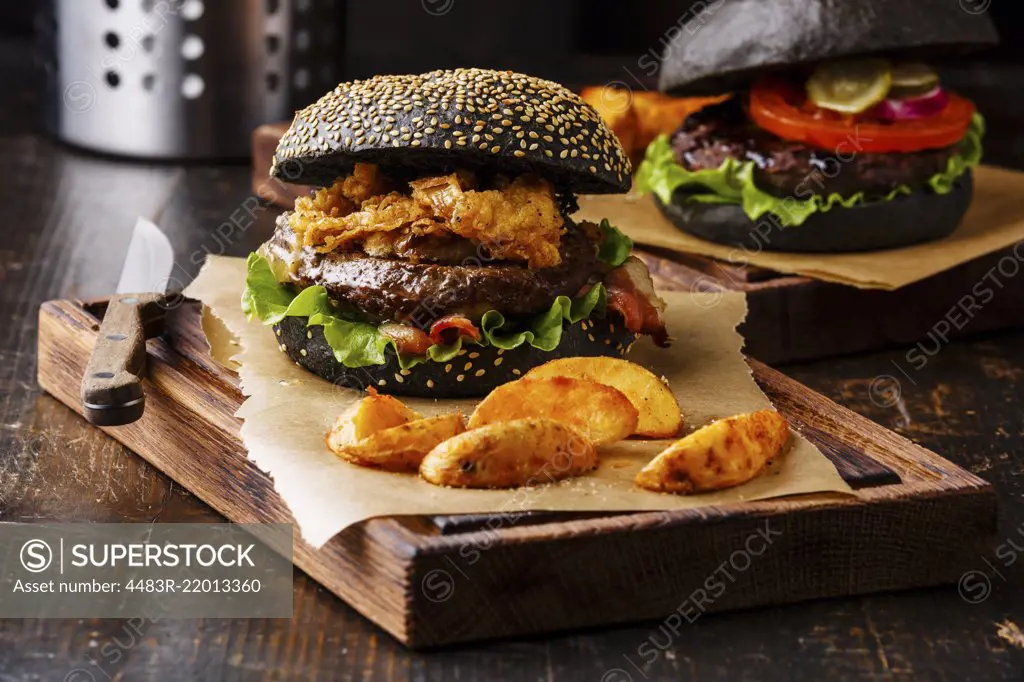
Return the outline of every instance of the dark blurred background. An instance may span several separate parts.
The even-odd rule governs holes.
[[[696,0],[645,0],[636,3],[619,0],[518,0],[502,3],[480,0],[337,0],[334,4],[342,32],[337,58],[343,78],[356,78],[383,72],[415,72],[469,65],[522,70],[570,83],[602,82],[623,76],[622,66],[634,66],[638,57],[650,50],[659,51],[664,34]],[[987,59],[1019,62],[1024,55],[1024,5],[1014,0],[962,0],[966,3],[986,5],[1001,34],[1001,46],[984,54]],[[0,3],[0,37],[31,39],[35,12],[48,0],[23,0]]]
[[[694,0],[646,0],[640,3],[617,0],[518,0],[502,3],[478,0],[309,0],[326,4],[335,15],[337,38],[331,58],[338,81],[380,73],[405,73],[460,66],[477,66],[514,69],[557,80],[573,87],[619,81],[629,86],[655,87],[656,77],[655,57],[661,52],[666,31],[688,12]],[[1006,165],[1024,165],[1024,142],[1015,133],[1024,111],[1024,6],[1009,0],[948,0],[983,6],[996,23],[1001,37],[1000,47],[944,65],[947,82],[973,99],[986,116],[991,132],[1008,141],[997,148],[987,147],[988,159]],[[15,72],[0,74],[4,79],[33,79],[39,61],[29,63],[37,10],[50,0],[22,0],[0,3],[0,50],[26,52]],[[322,93],[310,91],[306,97],[310,101]],[[126,3],[140,0],[110,0]]]

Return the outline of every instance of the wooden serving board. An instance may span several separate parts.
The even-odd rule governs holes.
[[[318,551],[296,538],[293,560],[300,569],[407,645],[419,648],[476,640],[675,616],[673,623],[714,611],[955,582],[995,545],[997,501],[989,484],[934,454],[845,409],[761,363],[750,360],[755,378],[782,413],[832,459],[858,496],[814,495],[659,513],[577,514],[535,513],[524,515],[377,518],[346,529]],[[234,414],[243,400],[234,375],[211,360],[198,321],[198,304],[187,303],[169,316],[166,336],[149,342],[145,417],[132,425],[103,429],[235,523],[293,522],[269,477],[248,461]],[[80,413],[79,386],[95,338],[104,305],[52,300],[40,308],[37,379],[44,389]],[[713,574],[726,589],[704,587]]]
[[[745,292],[750,310],[742,329],[748,354],[772,365],[846,355],[920,343],[924,352],[932,354],[949,340],[1001,329],[1024,327],[1024,278],[998,276],[997,283],[988,283],[996,294],[982,306],[971,309],[969,316],[956,306],[1006,258],[1017,259],[1011,246],[893,291],[866,289],[780,273],[759,267],[724,262],[705,256],[645,247],[657,255],[642,255],[656,276],[673,281],[678,288],[703,292],[716,289]]]

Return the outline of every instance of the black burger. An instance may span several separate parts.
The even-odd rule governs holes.
[[[671,137],[661,137],[651,144],[636,177],[639,189],[652,192],[661,211],[681,229],[712,241],[753,249],[830,252],[884,249],[941,238],[956,229],[972,198],[972,169],[980,160],[983,122],[970,101],[946,89],[924,58],[954,54],[996,42],[994,27],[984,14],[968,14],[958,4],[939,0],[848,0],[721,0],[708,8],[708,21],[696,31],[681,32],[665,47],[659,87],[675,95],[731,94],[725,100],[691,114]]]
[[[403,395],[449,397],[481,395],[546,361],[561,356],[624,355],[640,334],[650,334],[662,346],[669,342],[662,319],[663,303],[655,294],[648,270],[631,252],[632,242],[608,223],[572,222],[576,193],[619,193],[629,189],[631,167],[617,139],[588,104],[559,84],[512,72],[460,69],[405,76],[381,76],[342,84],[297,115],[278,146],[271,174],[288,181],[320,187],[279,218],[274,236],[249,258],[243,309],[274,328],[281,349],[301,366],[337,384]]]

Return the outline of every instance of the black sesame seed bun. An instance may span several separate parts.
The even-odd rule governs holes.
[[[683,201],[684,193],[677,192],[671,204],[665,205],[655,195],[655,203],[665,216],[681,230],[712,242],[754,250],[827,253],[867,251],[899,247],[940,239],[953,233],[971,202],[973,191],[972,173],[968,170],[957,181],[949,194],[937,194],[927,188],[889,201],[866,203],[849,208],[836,207],[826,212],[815,213],[799,226],[780,227],[768,213],[755,223],[744,212],[739,204],[719,204]]]
[[[513,72],[478,69],[440,70],[418,75],[384,76],[343,83],[309,107],[299,111],[278,146],[271,171],[275,177],[298,184],[327,185],[348,173],[356,162],[376,163],[385,169],[446,172],[456,167],[481,168],[512,173],[533,172],[550,180],[562,190],[578,193],[622,193],[630,188],[631,165],[618,140],[591,106],[560,84]]]
[[[534,367],[553,359],[572,356],[624,356],[638,336],[608,318],[584,320],[575,324],[564,323],[561,343],[552,351],[546,352],[525,344],[509,351],[503,351],[494,347],[467,345],[459,356],[447,363],[428,362],[403,371],[392,348],[388,347],[386,364],[349,369],[337,361],[325,339],[321,326],[306,327],[307,317],[287,317],[274,327],[281,349],[300,366],[337,385],[362,390],[372,386],[382,393],[397,395],[436,398],[482,397],[498,386],[517,379]]]
[[[968,12],[972,3],[941,0],[720,0],[693,5],[704,10],[684,13],[673,38],[664,49],[658,89],[678,95],[715,95],[744,88],[750,79],[766,70],[838,58],[872,54],[911,59],[952,58],[966,51],[998,43],[997,32],[986,11]]]

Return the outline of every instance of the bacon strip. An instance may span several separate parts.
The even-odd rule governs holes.
[[[635,333],[650,334],[657,345],[661,347],[667,347],[671,344],[662,316],[666,304],[654,291],[653,282],[646,267],[640,259],[631,255],[623,265],[609,272],[604,281],[607,292],[607,307],[622,315],[626,328]]]
[[[451,328],[457,330],[459,336],[467,337],[475,341],[479,341],[481,337],[480,330],[466,317],[459,315],[449,315],[438,320],[431,326],[429,336],[432,342],[438,344],[454,341],[454,339],[446,340],[444,333]]]
[[[466,337],[478,342],[481,337],[480,330],[467,318],[461,315],[450,315],[442,318],[433,323],[430,328],[429,334],[416,326],[396,323],[385,323],[379,328],[381,333],[391,338],[395,343],[396,349],[400,354],[423,355],[431,345],[453,342],[457,337]],[[449,330],[457,330],[457,336],[445,333]]]
[[[622,289],[607,287],[607,308],[619,313],[623,318],[625,327],[631,331],[639,333],[643,325],[644,316],[641,310],[640,303],[634,292]]]
[[[428,335],[422,330],[414,326],[394,323],[386,323],[379,328],[381,333],[391,338],[395,343],[396,349],[399,354],[418,355],[423,355],[433,343]]]

